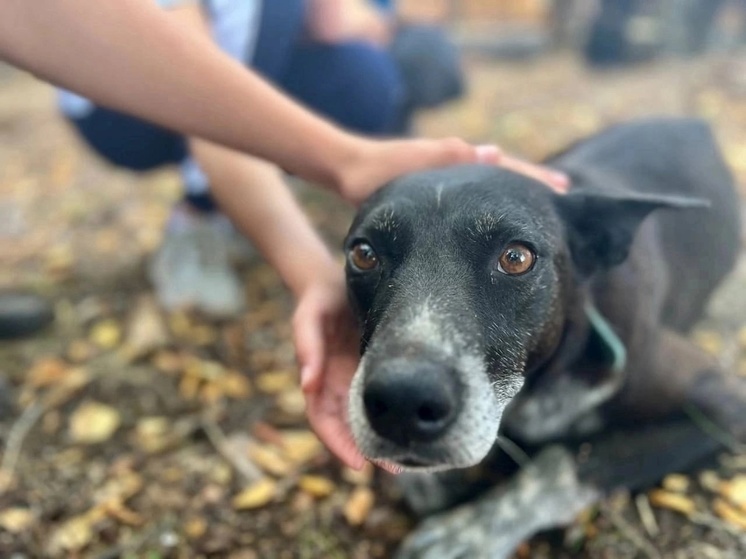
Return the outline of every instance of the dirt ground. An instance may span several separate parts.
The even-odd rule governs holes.
[[[52,90],[25,75],[2,70],[0,82],[0,287],[25,287],[52,297],[56,305],[57,323],[43,335],[27,341],[0,344],[0,557],[172,558],[348,558],[387,557],[412,524],[390,482],[369,470],[357,474],[339,468],[307,430],[287,325],[293,304],[274,273],[257,259],[241,264],[250,310],[238,319],[217,324],[186,313],[164,314],[153,304],[144,266],[158,242],[171,203],[179,197],[179,182],[171,170],[138,177],[103,166],[84,150],[54,111]],[[610,123],[650,114],[698,115],[711,121],[746,198],[746,57],[722,57],[690,62],[668,61],[616,72],[591,73],[570,56],[557,55],[519,64],[470,59],[471,89],[467,100],[422,118],[419,129],[428,135],[459,135],[478,142],[493,141],[527,158],[538,159]],[[580,518],[570,530],[526,542],[517,557],[655,558],[737,558],[746,556],[746,453],[736,448],[715,469],[667,478],[661,488],[641,496],[619,495]],[[694,337],[736,374],[746,374],[746,261],[742,263]],[[352,212],[327,196],[305,189],[301,194],[313,218],[333,245],[338,247]]]

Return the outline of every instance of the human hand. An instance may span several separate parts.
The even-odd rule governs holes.
[[[563,173],[504,154],[497,146],[491,145],[474,146],[457,138],[449,138],[439,140],[423,139],[374,141],[361,139],[353,155],[346,160],[340,167],[337,179],[337,188],[342,197],[357,206],[380,187],[396,177],[411,172],[457,164],[467,164],[476,163],[497,165],[528,176],[544,183],[555,191],[564,192],[569,188],[569,179]]]
[[[347,411],[350,385],[359,361],[359,343],[358,328],[347,301],[343,271],[337,267],[325,278],[320,278],[309,286],[301,295],[293,319],[293,331],[298,362],[301,370],[301,384],[306,400],[308,420],[312,428],[323,443],[345,464],[355,469],[360,469],[366,460],[359,451],[352,436],[347,419]]]

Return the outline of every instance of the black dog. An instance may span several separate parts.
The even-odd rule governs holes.
[[[618,486],[637,487],[657,481],[666,472],[687,467],[718,449],[719,443],[703,433],[688,415],[694,409],[742,440],[746,434],[746,387],[683,337],[701,315],[712,292],[731,269],[739,253],[739,206],[730,175],[705,124],[690,119],[654,119],[618,126],[582,142],[547,163],[570,174],[573,186],[569,195],[557,195],[531,179],[501,169],[470,166],[411,175],[386,186],[363,205],[346,239],[348,289],[361,324],[363,358],[352,384],[349,408],[352,429],[359,447],[371,460],[427,474],[405,476],[411,504],[417,511],[429,513],[452,505],[471,493],[456,472],[431,473],[482,464],[491,476],[511,471],[500,451],[490,452],[500,438],[516,444],[532,457],[533,465],[460,508],[428,520],[405,544],[400,557],[501,557],[536,530],[570,521],[582,508]]]

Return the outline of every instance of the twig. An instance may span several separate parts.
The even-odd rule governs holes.
[[[503,435],[499,435],[496,442],[499,447],[517,464],[522,468],[525,468],[531,461],[531,459],[526,452],[510,439]]]
[[[602,511],[618,531],[630,541],[643,554],[650,559],[662,559],[661,555],[651,542],[646,539],[638,530],[623,518],[623,516],[609,507],[604,507]]]
[[[37,401],[25,408],[25,409],[11,428],[4,449],[2,461],[0,464],[0,494],[4,493],[10,484],[19,458],[24,441],[27,435],[46,410],[46,407]]]
[[[643,526],[650,537],[655,537],[661,532],[647,497],[644,493],[640,493],[635,497],[635,502],[638,513]]]
[[[742,444],[738,440],[707,416],[703,411],[696,407],[691,405],[684,406],[684,411],[689,417],[695,425],[707,435],[723,445],[734,453],[741,453],[746,452],[746,445]]]
[[[246,452],[242,452],[235,447],[226,437],[215,420],[205,415],[201,420],[201,425],[209,441],[217,451],[238,473],[244,477],[246,482],[251,483],[258,481],[263,477],[262,472],[250,461]]]

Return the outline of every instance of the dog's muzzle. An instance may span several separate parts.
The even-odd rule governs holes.
[[[421,360],[416,361],[402,358],[385,361],[372,371],[365,383],[362,394],[366,417],[372,429],[381,437],[405,448],[417,444],[434,442],[442,437],[453,424],[460,411],[462,402],[459,396],[461,387],[454,369],[443,364]]]

